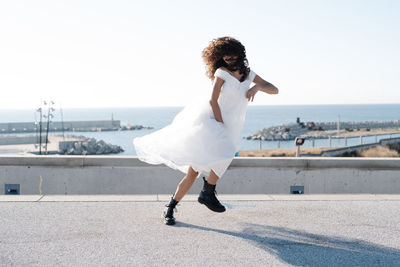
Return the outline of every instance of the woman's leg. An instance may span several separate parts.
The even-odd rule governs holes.
[[[178,203],[184,196],[189,190],[193,184],[195,180],[198,175],[198,172],[194,171],[192,167],[190,165],[187,174],[180,182],[177,187],[176,191],[174,195],[171,199],[169,203],[164,210],[163,215],[164,219],[164,223],[168,225],[174,225],[175,223],[175,219],[173,215],[175,207]]]
[[[217,181],[219,178],[212,169],[208,178],[207,182],[212,185],[216,185]]]
[[[186,176],[182,179],[178,185],[175,193],[173,199],[177,200],[175,201],[180,201],[189,190],[193,184],[198,175],[198,172],[194,171],[192,167],[190,165]]]

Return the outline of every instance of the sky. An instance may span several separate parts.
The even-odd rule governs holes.
[[[250,68],[279,89],[279,95],[270,95],[259,91],[250,105],[369,104],[400,103],[400,1],[339,0],[209,1],[138,1],[126,0],[100,1],[96,0],[38,1],[0,1],[0,109],[37,108],[43,100],[52,100],[59,108],[182,106],[202,98],[211,98],[212,83],[205,75],[205,67],[200,53],[214,37],[229,36],[236,38],[245,46]]]

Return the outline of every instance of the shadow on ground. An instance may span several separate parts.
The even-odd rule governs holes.
[[[350,239],[343,237],[328,236],[308,233],[303,231],[293,230],[286,228],[255,224],[245,224],[242,232],[236,232],[205,227],[181,222],[177,222],[176,226],[215,232],[244,239],[251,243],[275,256],[285,263],[297,266],[382,266],[398,266],[400,259],[400,250],[372,243],[358,239]]]

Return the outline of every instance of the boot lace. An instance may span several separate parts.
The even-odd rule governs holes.
[[[173,208],[174,213],[175,212],[178,212],[177,208],[175,207],[180,204],[176,204]],[[168,204],[164,205],[169,208],[170,207],[172,206]]]

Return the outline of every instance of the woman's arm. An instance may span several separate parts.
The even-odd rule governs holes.
[[[225,81],[222,79],[218,77],[215,77],[213,86],[213,90],[212,94],[211,99],[209,102],[212,108],[214,115],[215,119],[219,122],[223,123],[222,116],[219,105],[217,101],[220,94],[221,88],[223,84]]]
[[[272,84],[266,81],[260,77],[261,76],[256,75],[253,81],[255,84],[252,88],[247,91],[246,96],[247,97],[249,101],[253,101],[255,94],[259,91],[261,91],[270,94],[278,94],[279,90]]]

